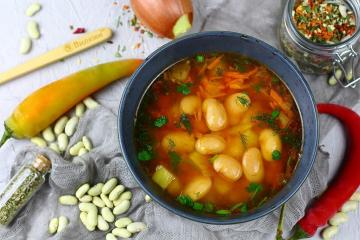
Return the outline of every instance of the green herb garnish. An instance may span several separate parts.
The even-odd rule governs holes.
[[[243,96],[238,96],[237,99],[238,102],[242,105],[246,107],[249,107],[250,103],[249,99],[247,97]]]
[[[186,206],[192,207],[194,204],[193,200],[188,196],[186,195],[182,195],[182,194],[178,196],[177,199],[178,202],[183,205]]]
[[[193,207],[192,208],[197,211],[202,211],[204,209],[204,205],[203,204],[198,202],[194,202]]]
[[[205,57],[202,55],[196,55],[195,60],[197,61],[195,62],[202,63],[205,61]]]
[[[155,118],[154,125],[159,128],[165,125],[167,125],[165,124],[169,121],[168,120],[166,116],[162,116],[158,117],[156,120]]]
[[[169,150],[168,155],[170,159],[170,162],[172,166],[173,169],[176,169],[178,165],[181,161],[182,160],[180,156],[174,151],[170,151]]]
[[[204,211],[210,213],[214,211],[214,205],[211,203],[205,203],[204,206]]]
[[[192,129],[192,127],[189,119],[187,115],[183,113],[182,115],[181,113],[180,120],[180,125],[183,125],[188,132],[191,133]]]
[[[272,111],[271,115],[271,119],[275,120],[275,119],[279,117],[280,113],[281,112],[277,109],[276,109]]]
[[[177,92],[182,93],[184,95],[189,95],[191,92],[190,87],[193,85],[190,83],[183,83],[179,85],[176,88]]]
[[[251,192],[251,199],[254,199],[258,193],[262,191],[263,190],[263,186],[261,184],[255,183],[250,183],[248,187],[247,186],[247,190],[250,194]]]
[[[263,84],[262,83],[258,83],[253,85],[254,90],[258,93],[260,92],[262,87],[263,87]]]
[[[247,213],[248,211],[248,207],[247,203],[239,203],[237,204],[236,204],[229,210],[233,212],[233,211],[238,210],[242,213]]]
[[[280,160],[281,156],[281,152],[278,150],[274,150],[272,153],[272,159],[275,160]]]
[[[217,210],[215,213],[219,215],[225,216],[229,216],[231,213],[231,211],[226,209],[221,209],[223,210]]]
[[[148,150],[143,150],[139,152],[138,152],[137,156],[138,160],[143,161],[148,161],[152,159],[153,158],[153,154],[152,151]]]

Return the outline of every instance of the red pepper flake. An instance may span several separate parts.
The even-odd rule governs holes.
[[[141,44],[142,43],[136,43],[133,47],[134,50],[140,48]]]
[[[78,28],[72,33],[75,34],[81,34],[86,32],[86,29],[84,28]]]
[[[123,11],[130,9],[130,6],[128,5],[123,5],[122,10],[125,10]]]

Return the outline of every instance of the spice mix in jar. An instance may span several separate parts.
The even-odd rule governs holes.
[[[342,72],[344,77],[337,80],[345,87],[350,86],[354,86],[356,82],[360,80],[360,72],[356,68],[356,64],[359,59],[357,48],[357,43],[360,37],[360,0],[288,0],[285,6],[280,31],[280,36],[281,46],[288,56],[294,58],[298,65],[305,73],[318,74],[326,74],[334,72],[339,68]]]

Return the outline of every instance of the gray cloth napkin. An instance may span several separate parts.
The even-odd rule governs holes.
[[[126,81],[119,81],[95,96],[103,106],[87,111],[84,117],[80,121],[78,129],[71,139],[70,146],[78,141],[82,136],[86,135],[93,141],[94,149],[84,156],[72,158],[67,155],[63,158],[50,150],[33,147],[18,149],[18,155],[14,162],[11,176],[23,164],[29,162],[38,151],[45,154],[53,161],[53,168],[48,181],[21,212],[11,225],[0,229],[0,239],[37,239],[99,239],[104,238],[105,233],[97,231],[90,233],[82,225],[79,220],[79,209],[75,206],[60,206],[57,201],[58,197],[63,194],[72,194],[81,183],[88,182],[95,183],[116,176],[133,194],[132,206],[126,215],[135,220],[145,222],[148,227],[146,231],[134,235],[134,239],[159,240],[182,240],[195,239],[199,240],[232,239],[236,240],[249,239],[272,239],[275,234],[279,210],[257,220],[243,224],[219,226],[196,223],[179,217],[162,208],[154,202],[145,204],[144,194],[136,183],[128,170],[120,152],[117,135],[116,115],[122,91]],[[215,0],[201,1],[194,1],[196,23],[200,31],[215,30],[226,30],[240,32],[254,36],[263,40],[274,46],[279,47],[277,33],[285,1],[241,0]],[[285,231],[290,230],[297,221],[303,216],[305,208],[309,201],[323,191],[326,186],[328,170],[328,154],[318,151],[317,160],[308,178],[298,192],[288,201],[285,222]],[[318,102],[335,102],[351,107],[359,101],[359,89],[342,89],[338,87],[328,87],[326,83],[326,77],[306,76],[309,83]],[[70,225],[61,233],[51,236],[47,232],[48,223],[51,218],[62,215],[69,217]],[[325,136],[335,122],[329,118],[321,115],[321,137]]]

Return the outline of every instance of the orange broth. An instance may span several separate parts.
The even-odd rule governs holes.
[[[168,191],[174,198],[198,211],[204,211],[222,214],[243,213],[260,206],[280,190],[287,182],[292,174],[300,155],[302,136],[301,121],[297,107],[290,92],[280,79],[265,66],[249,58],[239,55],[224,53],[200,54],[182,61],[172,66],[157,78],[146,93],[142,101],[137,115],[135,132],[138,157],[149,176],[153,175],[160,164],[177,180],[170,181],[164,191]],[[180,131],[188,134],[195,142],[206,134],[214,134],[222,137],[228,146],[230,139],[240,138],[245,153],[249,149],[250,141],[257,138],[264,129],[271,129],[281,140],[281,151],[272,151],[272,160],[261,159],[263,166],[263,176],[260,181],[250,182],[243,172],[240,178],[236,180],[230,179],[220,172],[215,170],[213,164],[219,154],[226,153],[227,145],[222,153],[212,154],[203,154],[200,166],[193,162],[189,152],[174,151],[164,148],[162,141],[167,134]],[[239,104],[243,104],[245,111],[235,118],[227,111],[227,126],[218,131],[211,131],[203,110],[204,99],[215,99],[223,105],[226,98],[235,93],[245,93],[252,102],[239,98]],[[211,186],[200,199],[192,199],[184,194],[185,188],[199,176],[207,176],[211,181]],[[180,102],[185,96],[195,96],[201,100],[201,104],[194,114],[184,114],[181,109]],[[261,151],[262,147],[259,140],[252,145]],[[242,166],[243,170],[242,156],[233,158]],[[246,135],[248,127],[254,136]],[[206,209],[205,204],[211,204],[213,209]],[[234,130],[234,126],[240,127],[239,131]],[[191,152],[197,152],[195,147]]]

